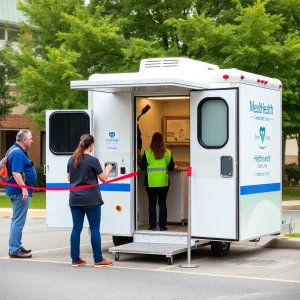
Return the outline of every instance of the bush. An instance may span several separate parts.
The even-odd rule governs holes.
[[[44,174],[44,170],[43,166],[41,166],[34,168],[36,169],[37,177],[36,185],[34,186],[41,187],[45,187],[46,183],[46,176]]]
[[[285,165],[285,173],[288,185],[288,186],[292,185],[293,186],[297,186],[299,182],[300,178],[300,168],[297,164],[293,163],[291,164],[289,164]]]

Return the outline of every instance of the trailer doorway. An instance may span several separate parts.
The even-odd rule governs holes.
[[[187,232],[188,198],[188,187],[187,168],[190,162],[190,145],[189,141],[190,137],[189,130],[190,106],[190,99],[189,95],[183,96],[135,97],[137,135],[136,133],[137,165],[138,175],[136,181],[136,231],[141,231],[148,230],[149,225],[148,204],[148,199],[144,184],[145,178],[145,171],[141,170],[138,165],[138,149],[143,156],[145,149],[149,148],[152,139],[152,135],[156,132],[162,133],[167,148],[171,151],[176,169],[169,173],[170,179],[170,186],[167,198],[167,224],[168,232]],[[148,106],[151,106],[146,113],[142,114],[143,109]],[[157,220],[159,213],[159,208],[157,204]],[[157,224],[157,229],[159,232],[159,227]],[[178,123],[176,128],[175,123]],[[179,128],[180,126],[185,128]]]

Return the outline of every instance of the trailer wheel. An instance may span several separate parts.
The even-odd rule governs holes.
[[[173,256],[167,258],[168,262],[168,265],[172,265],[173,263]]]
[[[213,256],[218,257],[222,257],[227,255],[229,251],[230,247],[230,242],[226,242],[212,241],[211,244],[211,251],[213,255]]]
[[[125,244],[133,242],[133,237],[118,236],[114,236],[112,237],[113,241],[113,242],[115,246],[119,246]]]
[[[119,261],[120,256],[119,253],[116,253],[115,256],[115,261]]]

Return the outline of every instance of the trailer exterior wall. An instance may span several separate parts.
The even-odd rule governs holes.
[[[280,232],[281,228],[281,162],[282,158],[281,153],[281,91],[248,85],[242,84],[240,90],[239,117],[239,181],[240,185],[239,194],[239,236],[240,241],[249,240],[253,238]]]

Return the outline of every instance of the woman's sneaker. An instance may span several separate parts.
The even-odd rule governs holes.
[[[75,262],[72,262],[72,267],[77,267],[82,265],[86,265],[86,260],[84,260],[80,258],[79,261]]]
[[[94,267],[107,267],[112,265],[113,263],[114,262],[103,259],[103,261],[99,262],[94,264]]]

